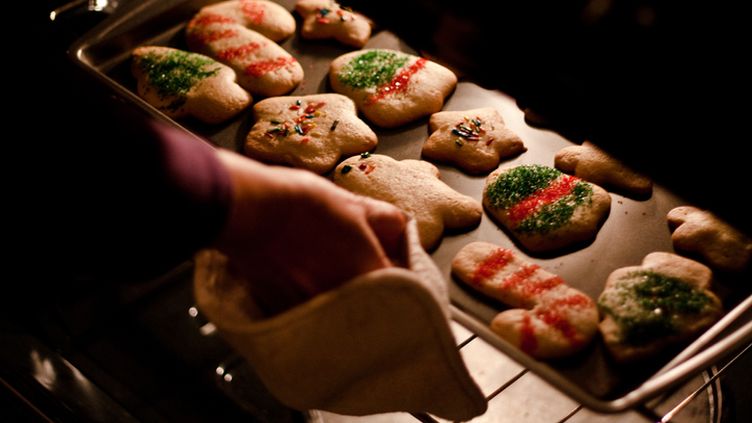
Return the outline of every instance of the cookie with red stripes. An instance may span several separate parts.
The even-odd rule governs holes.
[[[398,207],[415,218],[422,246],[426,249],[434,248],[440,241],[445,229],[462,229],[478,225],[482,216],[482,206],[474,199],[457,192],[439,179],[439,169],[429,162],[409,159],[398,161],[388,156],[365,153],[358,156],[352,157],[339,164],[332,175],[334,183],[350,191],[391,203]]]
[[[444,111],[433,114],[429,121],[429,128],[432,133],[424,144],[422,151],[423,156],[430,159],[453,164],[467,172],[475,174],[489,172],[497,167],[502,159],[518,155],[526,151],[523,141],[513,132],[507,128],[502,117],[495,108],[480,108],[463,111]]]
[[[264,96],[275,96],[284,94],[295,88],[302,80],[304,75],[302,67],[294,57],[274,42],[260,33],[246,27],[236,19],[235,15],[222,15],[209,10],[202,10],[188,24],[186,30],[187,43],[191,49],[211,57],[229,66],[237,73],[239,84],[252,93]]]
[[[341,7],[339,3],[331,0],[298,0],[294,9],[303,17],[303,25],[301,31],[302,37],[306,39],[334,39],[346,45],[362,48],[368,41],[370,37],[372,24],[370,20],[348,8]]]
[[[603,292],[598,299],[598,307],[603,317],[600,328],[606,346],[614,359],[621,362],[632,361],[651,356],[670,346],[692,338],[719,319],[722,313],[721,301],[710,289],[713,274],[708,267],[695,261],[666,252],[655,252],[645,256],[640,266],[633,266],[617,269],[609,275]]]
[[[207,123],[219,123],[231,118],[249,106],[252,100],[251,96],[235,82],[236,76],[232,69],[206,56],[166,47],[156,46],[144,46],[135,49],[132,54],[133,58],[131,70],[137,81],[137,94],[150,104],[172,118],[191,116]]]
[[[229,0],[206,6],[199,11],[198,16],[220,16],[231,20],[240,25],[255,31],[276,42],[286,39],[294,33],[296,28],[295,19],[288,10],[276,3],[264,0]],[[222,32],[213,32],[215,38],[221,36]]]
[[[326,173],[334,167],[341,156],[349,156],[372,150],[377,144],[377,137],[367,124],[358,118],[355,104],[348,98],[338,94],[319,94],[300,97],[275,97],[266,99],[254,105],[254,114],[256,122],[247,136],[245,150],[248,155],[257,159],[269,162],[286,164],[307,169],[320,174]]]
[[[513,251],[485,242],[474,242],[462,248],[452,260],[452,272],[455,277],[472,288],[511,307],[511,309],[499,313],[491,322],[492,331],[530,355],[539,358],[552,358],[568,356],[581,350],[590,343],[598,329],[598,314],[595,302],[583,293],[569,286],[558,276],[520,258]]]
[[[383,127],[396,127],[441,110],[445,99],[455,88],[457,81],[455,74],[443,66],[423,58],[393,50],[383,49],[353,51],[338,57],[331,63],[329,77],[333,90],[354,100],[359,110],[372,122]]]
[[[610,195],[600,187],[573,176],[567,175],[553,168],[540,165],[522,165],[515,167],[497,169],[488,176],[483,190],[483,203],[490,215],[507,229],[524,247],[533,252],[551,251],[574,245],[594,238],[610,210]]]

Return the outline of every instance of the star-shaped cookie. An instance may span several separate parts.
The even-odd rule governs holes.
[[[286,164],[307,169],[320,174],[326,173],[334,167],[341,156],[348,156],[372,150],[377,144],[377,137],[367,124],[358,118],[354,103],[347,97],[337,94],[319,94],[307,96],[273,97],[257,103],[254,108],[255,123],[246,138],[245,153],[252,157],[267,162]]]
[[[674,248],[679,251],[697,254],[708,264],[715,269],[726,271],[742,271],[748,267],[752,258],[752,240],[711,213],[691,206],[681,206],[671,210],[667,216],[669,224],[674,230],[672,237]]]
[[[429,120],[430,135],[423,146],[422,155],[427,158],[452,164],[469,173],[475,174],[488,173],[497,167],[502,159],[514,156],[526,151],[523,141],[505,125],[502,117],[495,108],[479,108],[465,111],[446,111],[434,113]]]
[[[343,161],[334,171],[333,179],[336,184],[356,193],[392,203],[416,219],[422,246],[427,249],[435,247],[441,239],[445,228],[452,229],[467,228],[479,224],[482,214],[482,208],[479,202],[454,190],[439,179],[439,170],[429,162],[417,160],[406,160],[398,161],[384,155],[370,154],[362,154]]]
[[[371,30],[371,21],[363,16],[340,6],[337,2],[330,0],[299,0],[296,4],[295,9],[303,18],[303,25],[301,31],[302,37],[306,39],[334,39],[346,45],[362,48],[370,38]]]

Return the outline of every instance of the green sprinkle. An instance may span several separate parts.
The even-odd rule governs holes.
[[[366,88],[378,86],[390,82],[398,69],[405,65],[409,58],[407,55],[386,50],[371,50],[352,59],[341,69],[337,76],[340,82],[355,88]]]
[[[371,156],[371,153],[369,152],[365,152],[360,154],[360,158],[363,159],[367,158]]]
[[[682,321],[695,320],[697,316],[717,308],[708,295],[682,280],[651,271],[636,271],[628,274],[617,280],[613,287],[602,294],[598,301],[598,306],[604,314],[612,316],[622,330],[625,342],[634,345],[641,345],[656,339],[674,334],[678,331],[677,327]]]
[[[281,124],[282,122],[278,120],[274,119],[273,119],[269,121],[273,124]]]
[[[520,233],[545,233],[565,225],[572,217],[576,208],[581,205],[590,201],[593,192],[591,187],[588,183],[578,182],[573,188],[571,193],[563,197],[554,203],[545,205],[534,214],[521,222],[514,230]]]
[[[295,103],[297,106],[301,106],[302,105],[302,101],[299,99],[298,100],[297,99]]]
[[[475,118],[477,119],[472,119],[472,123],[477,127],[481,127],[482,123],[479,119]]]
[[[304,135],[304,134],[303,130],[299,124],[295,124],[297,125],[294,125],[294,130],[300,135]]]
[[[330,10],[327,8],[321,8],[319,12],[322,16],[325,16],[330,13]]]
[[[506,208],[515,204],[539,190],[548,186],[550,182],[559,177],[561,172],[553,168],[540,165],[522,165],[509,170],[503,174],[487,187],[487,194],[491,205],[498,208]]]
[[[179,108],[185,101],[185,96],[196,83],[203,79],[216,75],[220,67],[209,67],[215,65],[220,65],[215,61],[202,55],[180,51],[170,51],[164,54],[156,53],[149,53],[137,59],[138,65],[146,75],[149,83],[155,86],[160,97],[171,97],[176,96],[181,98],[175,101],[168,107]]]
[[[462,147],[463,145],[462,141],[458,138],[453,142],[457,145],[457,146]]]
[[[330,128],[330,131],[334,131],[337,127],[340,121],[338,120],[334,120]]]
[[[351,171],[352,170],[352,166],[348,165],[344,165],[341,170],[341,174],[345,174]]]

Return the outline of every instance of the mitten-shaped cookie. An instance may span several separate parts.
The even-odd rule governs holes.
[[[524,247],[534,252],[552,251],[573,245],[593,238],[610,210],[610,196],[606,191],[596,185],[584,181],[576,177],[564,174],[553,168],[540,165],[522,165],[515,167],[497,169],[488,176],[483,193],[483,203],[489,213],[511,233]]]
[[[329,77],[333,90],[352,98],[361,112],[372,122],[383,127],[396,127],[441,110],[445,99],[453,90],[457,82],[456,76],[449,69],[426,59],[393,50],[381,49],[355,51],[338,57],[331,63]]]

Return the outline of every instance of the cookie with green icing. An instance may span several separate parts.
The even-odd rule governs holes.
[[[397,51],[384,49],[373,49],[351,52],[338,57],[330,65],[329,79],[334,91],[345,95],[354,100],[359,110],[372,122],[383,127],[397,127],[441,110],[445,99],[455,88],[457,79],[452,71],[427,59]]]
[[[487,177],[483,193],[483,204],[491,216],[506,228],[524,247],[533,252],[541,252],[557,250],[593,239],[610,211],[610,195],[600,187],[573,176],[564,174],[553,168],[540,165],[522,165],[516,167],[498,168]]]
[[[146,46],[135,49],[132,54],[132,73],[137,81],[137,94],[147,102],[172,118],[191,116],[208,123],[218,123],[228,120],[249,106],[252,100],[252,96],[237,84],[235,72],[228,67],[206,56],[166,47],[156,46]]]
[[[603,292],[598,299],[598,307],[603,318],[599,326],[606,346],[614,359],[621,362],[632,361],[652,356],[669,346],[692,338],[719,319],[722,313],[721,301],[710,289],[712,274],[711,270],[703,264],[670,253],[656,252],[647,255],[640,266],[634,266],[617,269],[609,275]]]

